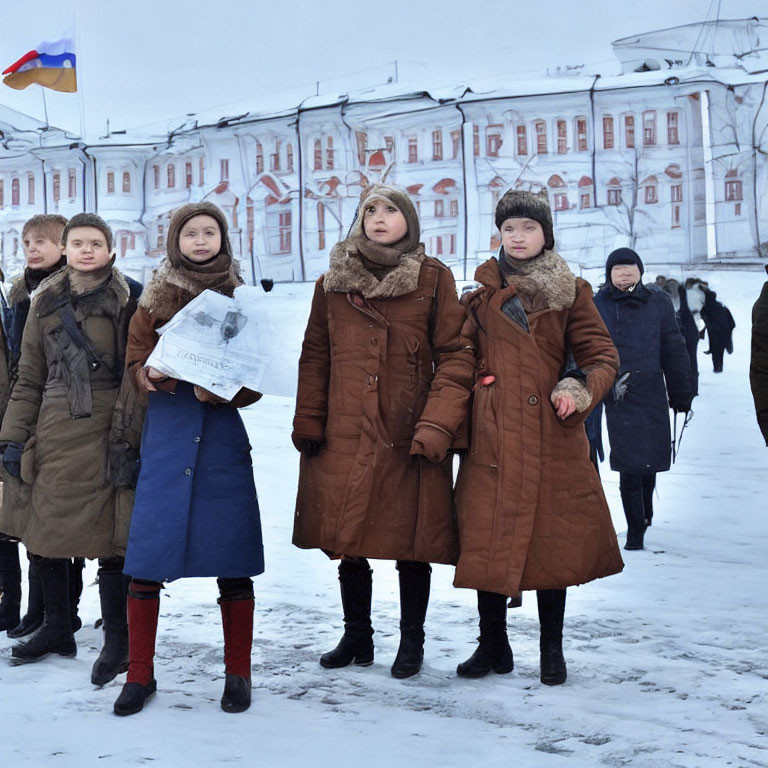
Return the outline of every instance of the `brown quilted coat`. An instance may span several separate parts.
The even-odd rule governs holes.
[[[456,563],[457,537],[452,491],[451,457],[433,465],[423,456],[408,456],[416,429],[431,431],[447,451],[464,420],[471,384],[475,355],[460,338],[464,317],[451,272],[437,260],[417,255],[409,267],[397,267],[403,273],[415,265],[414,290],[398,296],[365,298],[359,292],[332,289],[332,271],[317,281],[299,365],[299,380],[293,438],[298,447],[304,438],[324,443],[318,455],[310,459],[302,453],[293,542],[301,548],[320,548],[333,557],[341,555],[447,563]]]
[[[472,408],[470,453],[460,469],[456,493],[461,550],[454,585],[516,596],[521,590],[565,588],[619,572],[623,568],[616,537],[598,475],[590,461],[584,422],[591,406],[562,421],[557,416],[549,398],[564,368],[568,345],[586,377],[587,403],[597,404],[612,386],[618,366],[618,355],[593,302],[590,284],[571,276],[576,282],[574,301],[569,307],[558,309],[547,307],[528,313],[529,333],[507,316],[500,307],[518,290],[513,283],[504,288],[497,261],[493,258],[479,267],[474,278],[484,286],[469,298],[465,336],[476,343],[479,363]],[[482,387],[481,378],[493,374],[496,382]]]

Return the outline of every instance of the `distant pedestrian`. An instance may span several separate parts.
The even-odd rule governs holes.
[[[752,315],[751,357],[750,368],[750,383],[753,396],[758,425],[768,446],[768,281],[765,281],[759,297],[753,306]]]

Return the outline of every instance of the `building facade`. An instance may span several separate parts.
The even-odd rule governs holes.
[[[24,220],[35,213],[97,210],[112,226],[121,267],[143,280],[164,254],[171,211],[187,201],[211,200],[224,210],[230,223],[232,243],[247,279],[312,280],[326,269],[331,247],[346,235],[355,215],[361,190],[381,178],[409,190],[419,212],[426,251],[450,265],[458,278],[471,279],[475,266],[499,248],[493,213],[498,198],[511,187],[547,194],[554,216],[558,251],[574,265],[597,267],[616,246],[636,247],[647,263],[697,263],[715,260],[758,260],[768,255],[768,63],[751,51],[725,49],[752,44],[739,30],[768,32],[766,21],[737,21],[721,35],[716,62],[674,59],[674,41],[701,33],[700,24],[626,39],[613,44],[626,70],[618,76],[556,76],[482,89],[462,87],[439,92],[413,91],[394,85],[332,99],[314,97],[286,110],[186,123],[165,136],[133,138],[121,133],[93,145],[0,108],[0,222],[2,266],[7,275],[21,266],[20,233]]]

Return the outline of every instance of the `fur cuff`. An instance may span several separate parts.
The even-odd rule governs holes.
[[[567,377],[558,382],[551,394],[551,400],[553,403],[558,396],[563,395],[569,395],[575,400],[577,412],[582,413],[588,410],[592,403],[592,397],[587,387],[580,381],[572,377]]]

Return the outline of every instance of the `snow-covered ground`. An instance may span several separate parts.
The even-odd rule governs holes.
[[[336,643],[342,626],[335,566],[319,552],[296,550],[290,543],[298,460],[289,438],[293,403],[287,398],[267,397],[244,413],[250,433],[265,532],[267,572],[257,579],[253,667],[253,706],[244,715],[227,715],[218,708],[223,682],[222,640],[214,579],[170,583],[162,598],[156,665],[159,692],[140,715],[122,719],[110,712],[125,676],[102,689],[92,688],[88,678],[102,638],[93,625],[99,614],[94,563],[88,565],[81,611],[86,626],[77,634],[79,652],[76,660],[52,659],[22,667],[7,666],[12,641],[0,636],[0,766],[185,766],[251,765],[274,766],[542,766],[610,766],[675,767],[768,766],[768,472],[768,454],[756,425],[748,382],[750,308],[764,280],[762,272],[703,272],[737,320],[734,355],[726,357],[724,374],[714,375],[700,345],[701,391],[674,470],[659,477],[654,526],[647,532],[645,552],[626,552],[624,573],[568,591],[565,644],[569,676],[566,685],[549,689],[538,681],[538,624],[533,593],[525,594],[523,607],[508,614],[516,665],[513,674],[469,681],[456,678],[455,666],[472,652],[477,632],[474,592],[453,589],[451,567],[434,568],[424,669],[418,677],[398,682],[388,672],[397,648],[398,604],[394,563],[374,562],[375,666],[328,671],[318,666],[318,655]],[[294,332],[296,351],[308,310],[312,285],[276,285],[280,316]],[[603,464],[603,479],[621,542],[625,531],[616,476]]]

